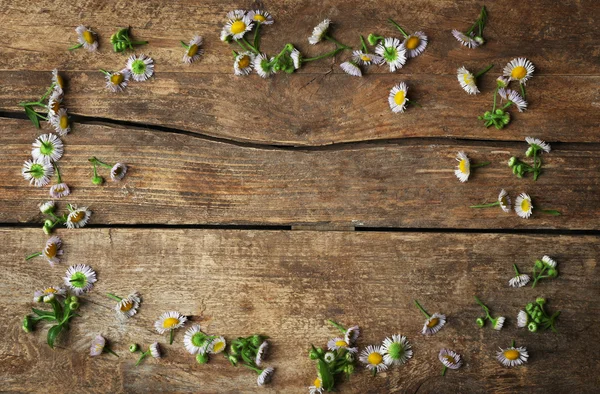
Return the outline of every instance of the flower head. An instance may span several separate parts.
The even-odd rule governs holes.
[[[70,122],[67,112],[66,108],[61,107],[58,111],[55,116],[50,117],[49,120],[58,135],[63,136],[69,133],[71,129]]]
[[[254,64],[255,56],[251,52],[245,51],[247,52],[241,52],[235,57],[234,66],[234,75],[246,75],[250,74],[253,68]]]
[[[456,160],[459,162],[454,172],[457,178],[463,183],[467,181],[470,175],[470,160],[464,152],[460,151],[457,155]]]
[[[182,327],[188,318],[175,311],[170,311],[162,314],[155,323],[154,326],[158,333],[163,334],[169,331]]]
[[[107,89],[114,93],[121,92],[126,88],[129,82],[129,78],[131,78],[131,72],[127,67],[118,72],[107,72],[104,76],[106,79],[106,89]]]
[[[504,325],[504,320],[505,322],[506,318],[502,316],[500,316],[493,320],[494,324],[494,330],[500,331]]]
[[[498,88],[506,88],[509,84],[510,83],[510,79],[506,77],[502,76],[499,76],[496,80]]]
[[[274,23],[274,20],[272,16],[269,12],[262,10],[253,10],[248,12],[248,17],[254,22],[266,25],[270,25]]]
[[[111,169],[110,175],[112,180],[114,181],[118,181],[122,180],[125,175],[127,171],[127,167],[125,164],[121,163],[116,163]]]
[[[517,108],[519,112],[523,112],[527,108],[528,104],[522,97],[519,93],[511,89],[499,88],[498,91],[499,96],[504,100],[512,102]]]
[[[518,216],[526,219],[530,217],[532,213],[533,207],[531,198],[527,193],[522,193],[516,198],[515,205],[515,210]]]
[[[387,338],[383,341],[382,350],[384,354],[383,358],[384,362],[387,366],[398,365],[405,364],[411,357],[412,359],[413,352],[410,344],[405,336],[397,335],[392,335],[392,338]]]
[[[406,61],[407,57],[405,48],[400,41],[396,38],[387,38],[381,43],[379,43],[375,49],[376,54],[382,57],[383,61],[389,65],[390,72],[394,72],[398,69],[402,68]]]
[[[263,361],[266,359],[269,347],[269,343],[265,340],[261,344],[257,350],[256,356],[255,359],[255,364],[260,367],[261,366]]]
[[[506,65],[503,71],[503,75],[510,78],[510,80],[519,81],[519,83],[524,84],[530,79],[535,69],[535,68],[531,62],[525,58],[515,58]]]
[[[271,382],[273,374],[274,374],[274,369],[271,367],[267,367],[261,372],[257,379],[257,382],[258,386],[263,386]]]
[[[80,24],[75,30],[78,35],[78,41],[83,47],[91,52],[97,51],[98,46],[98,42],[97,38],[96,33],[87,27]]]
[[[442,364],[446,367],[452,369],[459,369],[462,365],[462,361],[461,356],[457,353],[451,350],[447,349],[442,349],[439,354],[438,357]]]
[[[132,77],[135,81],[141,82],[145,81],[151,77],[154,73],[154,64],[153,59],[143,54],[137,55],[139,56],[134,55],[130,56],[127,62],[126,67],[130,72]]]
[[[32,156],[34,159],[39,157],[43,158],[52,162],[57,161],[62,157],[63,153],[63,142],[55,135],[50,133],[48,134],[44,134],[38,137],[33,143]]]
[[[97,281],[96,274],[91,267],[81,264],[77,265],[71,266],[67,269],[64,279],[65,284],[74,294],[78,296],[90,291],[93,287],[93,284]]]
[[[502,189],[499,194],[498,199],[499,204],[502,210],[507,213],[510,212],[511,208],[511,200],[507,192],[503,189]]]
[[[419,31],[414,33],[407,36],[402,43],[407,52],[407,58],[413,58],[423,53],[428,43],[428,39],[424,32]]]
[[[39,208],[40,212],[44,214],[48,214],[53,213],[55,209],[55,205],[54,201],[47,201],[41,204],[40,204]]]
[[[431,335],[437,333],[445,325],[446,321],[446,316],[438,313],[434,313],[428,318],[424,324],[422,331],[422,335]]]
[[[86,207],[79,208],[75,205],[70,205],[70,212],[67,217],[66,226],[71,229],[84,227],[90,219],[92,212]]]
[[[121,299],[115,306],[115,310],[118,316],[126,319],[131,317],[136,314],[141,302],[140,293],[134,292],[126,297]]]
[[[469,48],[475,48],[479,46],[479,44],[472,36],[468,36],[461,32],[455,29],[451,31],[453,35],[463,46],[465,46]]]
[[[355,62],[351,61],[347,61],[340,64],[340,68],[346,73],[352,76],[361,77],[362,77],[362,72],[360,68]]]
[[[360,330],[359,326],[352,326],[346,330],[345,336],[345,340],[348,344],[353,345],[356,341],[360,335]]]
[[[267,55],[262,53],[255,57],[254,62],[254,67],[257,72],[262,78],[266,78],[274,74],[273,66],[272,61],[275,59],[271,58],[269,59]]]
[[[520,328],[528,327],[527,326],[529,322],[529,316],[526,311],[520,310],[517,317],[517,326]]]
[[[555,268],[557,265],[556,261],[546,255],[545,254],[542,258],[542,262],[547,266],[551,268]]]
[[[211,342],[209,347],[208,350],[211,354],[217,354],[223,352],[227,346],[225,338],[221,336],[214,338]]]
[[[530,146],[531,147],[536,150],[541,151],[548,153],[550,153],[551,149],[551,146],[543,140],[531,137],[526,137],[526,141]]]
[[[380,65],[384,61],[382,57],[378,55],[368,53],[362,50],[355,50],[352,55],[352,59],[356,64],[361,65],[368,66],[372,64]]]
[[[64,97],[64,93],[59,89],[55,88],[49,97],[47,106],[48,108],[48,115],[50,118],[55,117],[58,113],[61,107],[62,102]]]
[[[290,56],[293,62],[294,68],[296,70],[300,68],[302,64],[302,55],[295,47],[290,54]]]
[[[341,349],[344,349],[353,354],[358,352],[358,348],[354,347],[351,347],[351,345],[345,338],[337,337],[336,338],[330,339],[328,342],[327,346],[329,350],[333,351]]]
[[[60,75],[58,70],[54,69],[52,72],[52,82],[61,93],[64,91],[65,87],[65,83],[64,78]]]
[[[476,94],[480,93],[480,92],[476,84],[476,80],[473,74],[463,66],[457,70],[457,78],[462,88],[469,94]]]
[[[408,101],[407,95],[408,87],[405,82],[401,82],[393,87],[390,91],[388,98],[388,100],[391,110],[395,113],[403,113],[409,100]]]
[[[324,392],[324,390],[321,378],[317,377],[314,381],[312,386],[309,386],[309,394],[323,394]]]
[[[329,19],[325,19],[314,28],[312,33],[308,40],[310,44],[315,45],[321,41],[325,36],[326,35],[329,28],[331,22]]]
[[[55,264],[60,262],[60,258],[63,254],[62,246],[62,242],[60,238],[55,235],[47,240],[46,244],[42,253],[52,267]]]
[[[199,47],[203,44],[203,39],[201,36],[195,35],[189,43],[186,48],[186,52],[183,56],[183,63],[190,64],[199,59],[204,52],[205,51]]]
[[[70,194],[70,190],[67,184],[65,183],[58,183],[60,184],[52,185],[49,190],[49,194],[51,197],[56,199],[64,197],[69,195]]]
[[[101,355],[104,350],[104,346],[106,346],[106,339],[101,335],[99,335],[95,337],[97,338],[92,339],[92,345],[90,348],[90,356],[93,356],[92,357]]]
[[[228,21],[226,23],[223,29],[226,35],[234,39],[235,40],[242,39],[246,33],[252,29],[254,25],[252,21],[245,11],[239,10],[235,10],[228,13],[227,16]]]
[[[521,274],[515,276],[509,280],[509,286],[515,288],[519,288],[524,286],[531,281],[529,275],[525,274]]]
[[[500,351],[497,352],[497,360],[505,366],[509,367],[518,366],[523,364],[527,362],[529,356],[526,347],[517,347],[512,346],[504,349],[500,348]]]
[[[384,354],[380,346],[368,345],[361,353],[359,359],[361,363],[365,364],[365,366],[375,374],[379,372],[385,371],[388,367],[384,361]]]
[[[34,185],[36,187],[41,187],[47,185],[54,173],[54,169],[51,163],[47,160],[42,157],[39,157],[32,160],[27,160],[24,164],[22,170],[22,174],[25,180],[30,181],[30,185]]]
[[[43,297],[51,294],[55,296],[61,296],[61,297],[66,295],[66,291],[64,288],[60,287],[55,287],[51,286],[46,288],[42,290],[36,290],[34,293],[33,301],[36,302],[42,302]]]
[[[161,353],[160,348],[158,342],[155,342],[149,346],[149,349],[152,357],[155,358],[159,358],[161,357]]]
[[[198,325],[194,325],[187,330],[186,331],[184,337],[184,345],[187,351],[191,354],[206,353],[207,349],[206,342],[207,336],[201,331],[201,327]]]

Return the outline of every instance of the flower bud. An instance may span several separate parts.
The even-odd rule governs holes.
[[[25,332],[28,333],[34,330],[34,323],[30,315],[26,315],[23,320],[22,327]]]
[[[347,375],[351,375],[354,371],[355,369],[354,365],[350,364],[349,364],[344,367],[344,371]]]
[[[490,111],[486,111],[484,114],[484,118],[489,119],[491,117],[492,113]]]
[[[527,150],[526,152],[526,156],[528,157],[532,157],[534,153],[534,151],[533,147],[530,146]]]
[[[540,315],[536,315],[533,320],[534,320],[535,323],[540,324],[541,324],[542,320],[542,317]]]
[[[311,349],[311,351],[309,353],[309,358],[312,360],[317,360],[319,357],[319,355],[317,351]]]
[[[101,185],[104,181],[104,179],[100,176],[95,175],[95,176],[92,177],[92,183],[95,185]]]
[[[495,114],[498,115],[504,115],[504,111],[501,109],[496,109]]]
[[[319,355],[323,355],[324,354],[324,350],[321,348],[317,348],[317,352]]]
[[[80,304],[77,302],[72,302],[69,304],[69,308],[72,310],[76,310],[79,308]]]
[[[480,36],[475,36],[474,39],[478,44],[483,45],[485,42],[484,38]]]
[[[55,295],[52,293],[49,294],[44,296],[43,298],[43,302],[46,303],[50,303],[55,300]]]
[[[542,269],[544,265],[544,263],[540,260],[536,260],[535,264],[535,268],[538,269]]]
[[[521,164],[517,164],[515,167],[518,174],[523,174],[523,165]]]
[[[554,268],[550,268],[547,272],[550,277],[554,278],[558,276],[558,271]]]
[[[506,124],[510,123],[510,115],[507,111],[503,116],[501,120],[504,125],[508,125]]]
[[[354,363],[355,358],[353,354],[349,352],[347,352],[345,356],[345,357],[347,361],[352,363],[353,361]]]
[[[530,332],[536,332],[538,330],[538,326],[537,323],[533,322],[530,322],[527,327]]]
[[[130,344],[129,349],[130,352],[133,353],[137,352],[139,349],[139,345],[137,344]]]
[[[538,297],[537,299],[536,297],[536,303],[540,305],[544,305],[546,303],[546,299],[542,297]]]
[[[511,167],[515,166],[515,165],[517,162],[517,158],[513,156],[513,157],[510,158],[508,162],[508,166]]]
[[[208,362],[209,358],[208,354],[204,353],[198,353],[196,357],[196,361],[200,364],[205,364]]]
[[[229,355],[228,358],[229,362],[234,366],[236,366],[238,362],[238,361],[237,357],[233,355]]]
[[[476,323],[480,328],[484,327],[485,323],[485,320],[482,318],[480,317],[476,319]]]
[[[375,35],[372,32],[370,35],[369,33],[368,40],[369,44],[373,46],[378,44],[379,40],[379,38]]]
[[[70,295],[69,301],[70,303],[77,302],[79,301],[78,297],[74,295],[72,295],[71,297]]]
[[[258,335],[253,335],[251,338],[251,342],[253,346],[258,348],[262,343],[264,339],[263,338],[262,336]]]
[[[111,44],[115,44],[117,41],[117,39],[116,34],[112,34],[110,38],[110,40]]]
[[[535,305],[532,303],[528,303],[525,308],[528,313],[531,314],[531,313],[534,309]]]

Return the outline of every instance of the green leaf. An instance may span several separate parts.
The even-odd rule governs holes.
[[[321,376],[322,384],[323,388],[328,391],[332,390],[334,386],[334,380],[333,376],[330,371],[326,362],[325,361],[320,359],[318,362],[318,367],[319,375]]]
[[[40,127],[39,119],[35,111],[31,109],[32,108],[26,106],[25,108],[24,106],[25,112],[28,117],[32,122],[35,126],[35,127],[39,129]]]
[[[32,311],[39,316],[48,316],[53,318],[55,317],[54,312],[41,310],[33,308],[32,307]]]
[[[54,343],[56,339],[56,338],[62,330],[64,326],[60,325],[56,325],[51,327],[48,331],[47,337],[47,341],[48,345],[52,348],[54,348]]]
[[[34,316],[33,315],[32,320],[37,321],[43,320],[48,321],[55,321],[57,320],[53,317],[55,316]]]

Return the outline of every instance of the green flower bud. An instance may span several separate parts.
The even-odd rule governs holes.
[[[544,305],[546,303],[546,299],[542,297],[538,297],[537,299],[536,297],[536,303],[540,305]]]
[[[111,44],[115,44],[117,41],[117,39],[116,34],[112,34],[110,38],[110,40]]]
[[[229,355],[228,358],[229,362],[234,366],[236,366],[238,362],[238,361],[237,357],[233,355]]]
[[[534,320],[535,323],[540,324],[541,324],[542,320],[542,317],[540,315],[536,315],[533,320]]]
[[[196,357],[196,361],[200,364],[205,364],[208,362],[209,358],[208,354],[204,353],[198,353]]]
[[[139,349],[139,345],[137,344],[130,344],[129,349],[130,352],[133,353],[137,352]]]
[[[22,325],[22,329],[27,333],[28,333],[34,330],[34,323],[30,315],[26,315],[23,320]]]
[[[325,353],[323,349],[321,348],[317,348],[317,352],[319,355],[323,355]]]
[[[535,264],[535,268],[538,269],[542,269],[544,265],[544,263],[540,260],[536,260]]]
[[[523,172],[523,165],[521,164],[517,164],[515,167],[518,174],[522,174]]]
[[[485,324],[485,320],[482,318],[480,317],[476,319],[476,324],[481,328],[483,328]]]
[[[79,301],[78,297],[74,295],[73,295],[69,297],[69,301],[70,303],[77,302]]]
[[[492,113],[490,111],[486,111],[484,114],[484,118],[489,119],[491,117]]]
[[[535,305],[532,303],[528,303],[525,308],[527,312],[531,314],[531,313],[534,309]]]
[[[500,109],[496,109],[495,112],[496,115],[504,115],[505,111],[504,113],[504,110]]]
[[[550,277],[554,278],[558,276],[558,272],[557,269],[554,268],[550,268],[547,272]]]
[[[536,322],[530,322],[527,327],[530,332],[536,332],[538,330],[538,326]]]
[[[354,362],[355,358],[353,354],[349,352],[347,352],[345,356],[346,360],[351,363]]]
[[[309,358],[312,360],[317,360],[319,358],[319,354],[318,352],[311,349],[311,351],[309,353]]]
[[[355,368],[354,365],[350,364],[349,364],[344,367],[344,372],[348,375],[352,375],[350,374],[354,373]]]
[[[530,146],[527,150],[526,152],[526,156],[528,157],[532,157],[534,153],[534,151],[533,147]]]
[[[369,44],[373,46],[378,44],[379,40],[378,36],[374,35],[376,34],[370,33],[367,39],[369,43]]]
[[[77,302],[72,302],[69,304],[69,308],[72,310],[76,310],[79,308],[80,304]]]
[[[49,235],[52,233],[52,228],[44,225],[43,228],[43,230],[44,234]]]
[[[104,181],[103,177],[99,176],[93,176],[92,179],[92,183],[95,185],[101,185]]]
[[[510,115],[508,112],[504,114],[501,120],[504,125],[506,125],[510,123]]]
[[[251,342],[253,346],[257,348],[261,345],[264,340],[264,338],[260,335],[253,335],[251,338]]]
[[[483,45],[485,42],[484,38],[480,36],[475,36],[474,39],[478,44]]]

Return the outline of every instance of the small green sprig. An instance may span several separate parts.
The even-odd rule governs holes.
[[[545,255],[540,259],[536,260],[533,269],[533,277],[532,288],[536,288],[535,287],[539,280],[544,279],[551,279],[556,278],[559,274],[556,261],[549,257]]]
[[[482,45],[485,43],[485,39],[483,38],[483,34],[488,18],[487,10],[485,6],[483,6],[477,19],[474,23],[464,34],[467,36],[471,37],[474,35],[473,39],[478,43],[476,44]],[[474,32],[477,30],[477,33]]]
[[[485,325],[485,321],[488,320],[492,323],[492,327],[496,330],[501,330],[505,321],[505,317],[500,316],[495,318],[491,316],[489,308],[484,304],[481,301],[477,296],[474,296],[476,303],[481,306],[485,313],[485,316],[477,318],[476,321],[477,325],[482,329]]]
[[[28,102],[20,102],[18,105],[24,108],[24,110],[27,116],[36,128],[40,129],[40,119],[48,121],[48,109],[47,100],[50,95],[54,90],[57,85],[53,82],[46,91],[40,98],[38,101]],[[36,108],[41,108],[46,111],[44,114],[37,112]]]
[[[526,318],[520,325],[522,326],[526,325],[530,332],[536,332],[541,329],[546,330],[550,329],[554,332],[557,332],[555,325],[557,320],[561,313],[561,311],[556,311],[551,315],[545,310],[546,299],[542,297],[538,297],[534,303],[528,303],[525,308]]]
[[[113,47],[114,52],[123,52],[127,50],[134,50],[134,46],[138,46],[148,44],[148,41],[131,40],[130,34],[130,27],[120,29],[115,33],[111,37],[111,43]]]
[[[224,353],[226,357],[233,366],[240,364],[248,366],[257,367],[256,362],[256,357],[259,348],[264,341],[269,338],[265,336],[256,334],[248,337],[239,337],[231,342],[229,345],[229,350]]]
[[[56,208],[53,202],[51,201],[45,203],[40,206],[40,211],[51,218],[45,220],[42,228],[45,234],[50,235],[56,226],[62,224],[68,226],[69,218],[70,213],[78,212],[82,215],[88,215],[92,213],[86,209],[78,209],[75,205],[71,204],[67,204],[67,210],[69,211],[61,215],[57,215]],[[81,222],[80,227],[82,227],[87,223],[87,219],[79,218]]]
[[[64,298],[56,296],[53,294],[49,294],[43,297],[43,303],[51,305],[53,311],[49,311],[32,308],[33,315],[26,315],[23,321],[22,327],[25,332],[31,332],[35,330],[36,323],[40,321],[45,321],[49,323],[54,323],[47,332],[47,344],[53,349],[57,336],[63,331],[68,330],[71,319],[76,316],[81,316],[75,312],[80,307],[79,298],[73,295]]]

